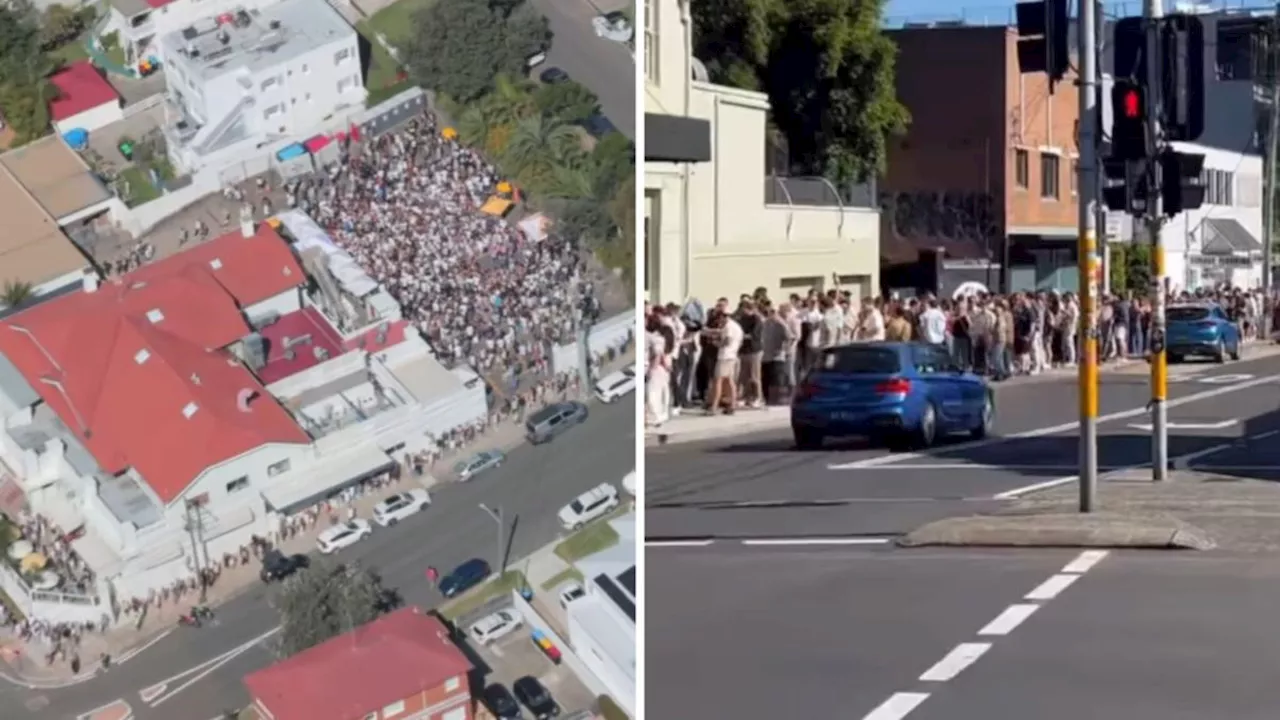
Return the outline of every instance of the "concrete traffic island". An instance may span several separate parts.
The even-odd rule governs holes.
[[[1217,550],[1240,552],[1280,552],[1280,483],[1217,473],[1174,470],[1167,482],[1153,483],[1147,470],[1106,475],[1099,489],[1099,513],[1079,514],[1074,483],[1025,496],[1003,509],[989,514],[945,519],[922,526],[902,537],[898,543],[905,547],[950,546],[991,547],[1060,547]]]

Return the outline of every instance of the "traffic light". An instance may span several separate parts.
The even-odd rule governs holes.
[[[1103,160],[1104,184],[1102,192],[1104,202],[1108,209],[1137,215],[1145,213],[1150,197],[1148,177],[1146,171],[1146,161],[1129,162],[1115,159]]]
[[[1202,206],[1205,196],[1205,188],[1202,180],[1205,158],[1204,154],[1180,152],[1170,149],[1162,152],[1159,158],[1161,173],[1161,196],[1163,213],[1167,216],[1172,217],[1186,210],[1193,210]]]
[[[1112,101],[1113,119],[1111,133],[1112,159],[1124,161],[1135,161],[1147,157],[1148,152],[1147,133],[1147,94],[1145,85],[1131,81],[1116,81],[1112,89]]]
[[[1170,141],[1193,142],[1203,134],[1205,123],[1205,90],[1204,27],[1199,17],[1183,14],[1175,14],[1164,19],[1161,26],[1161,120],[1165,138]]]
[[[1070,61],[1068,42],[1069,23],[1068,18],[1068,0],[1037,0],[1017,3],[1015,9],[1018,35],[1017,54],[1021,73],[1046,73],[1049,78],[1049,90],[1053,92],[1055,84],[1064,78]]]

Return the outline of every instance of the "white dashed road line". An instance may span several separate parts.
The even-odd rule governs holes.
[[[700,540],[645,540],[645,547],[704,547],[713,544],[715,541],[711,539],[704,539]]]
[[[645,546],[651,548],[707,547],[720,542],[730,542],[745,546],[765,547],[864,546],[880,546],[890,544],[894,538],[888,537],[779,537],[777,538],[745,538],[720,540],[715,538],[705,539],[679,539],[665,540],[657,539],[645,541]]]
[[[1034,601],[1011,604],[979,631],[977,635],[992,638],[992,642],[968,642],[959,644],[918,678],[918,682],[936,684],[953,680],[992,649],[995,638],[1007,636],[1034,614],[1037,610],[1075,583],[1085,573],[1094,567],[1110,553],[1105,550],[1082,551],[1059,571],[1025,595],[1023,600]],[[931,693],[919,692],[896,692],[861,720],[902,720],[929,698]]]

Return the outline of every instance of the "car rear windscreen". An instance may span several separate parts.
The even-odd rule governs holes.
[[[1197,307],[1172,307],[1167,310],[1166,320],[1175,322],[1179,321],[1188,322],[1200,321],[1208,319],[1210,313],[1207,308]]]
[[[900,371],[899,353],[896,349],[874,347],[863,345],[851,345],[826,350],[822,356],[820,368],[825,371],[850,374],[893,374]]]

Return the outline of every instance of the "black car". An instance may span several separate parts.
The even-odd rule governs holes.
[[[560,708],[548,691],[537,679],[531,676],[526,676],[518,679],[514,682],[512,687],[515,695],[539,720],[545,720],[559,716]]]
[[[540,74],[539,78],[543,84],[556,84],[565,82],[569,80],[569,75],[562,69],[553,67],[545,70]]]
[[[501,720],[514,720],[522,717],[519,705],[509,690],[501,684],[495,683],[484,688],[483,699],[485,704],[495,717]]]
[[[309,557],[299,554],[288,556],[274,549],[267,552],[262,561],[262,568],[260,572],[260,578],[265,583],[282,580],[290,576],[299,570],[306,568],[309,564]]]
[[[464,562],[439,581],[438,588],[444,597],[450,598],[460,594],[483,582],[491,573],[490,565],[485,561],[477,558]]]

